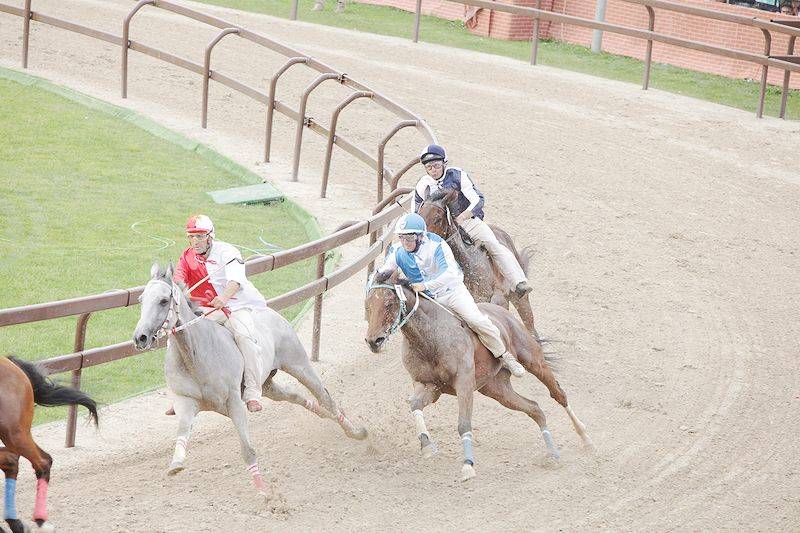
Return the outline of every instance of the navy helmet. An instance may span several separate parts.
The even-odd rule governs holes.
[[[447,160],[445,149],[441,146],[433,144],[426,147],[423,151],[420,156],[420,160],[423,165],[436,161],[441,161],[446,162]]]

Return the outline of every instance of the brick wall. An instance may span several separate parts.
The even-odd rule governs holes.
[[[764,48],[763,34],[759,29],[656,9],[655,32],[737,50],[761,54]],[[759,65],[654,42],[652,60],[698,71],[712,73],[734,78],[759,80],[762,71]],[[477,35],[509,40],[530,40],[532,32],[532,20],[520,16],[494,11],[481,10],[466,23],[469,31]],[[644,6],[626,3],[622,0],[607,0],[606,22],[646,30],[648,21],[647,12]],[[590,47],[592,38],[592,29],[556,23],[542,22],[539,36]],[[603,36],[603,50],[610,53],[643,59],[647,41],[606,32]],[[541,0],[542,9],[587,19],[594,19],[595,4],[594,0]],[[450,20],[464,20],[474,13],[469,6],[447,1],[422,0],[422,13]],[[768,20],[772,18],[798,19],[793,17],[723,3],[713,0],[677,0],[683,3],[727,13],[739,14]],[[415,0],[355,0],[364,3],[387,5],[414,12]],[[771,54],[786,54],[788,39],[785,35],[773,34]],[[769,69],[768,82],[775,85],[782,85],[783,70]],[[534,8],[536,0],[505,0],[506,3]],[[792,76],[791,88],[800,89],[800,75]]]

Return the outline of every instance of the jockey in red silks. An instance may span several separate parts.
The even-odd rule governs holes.
[[[192,299],[198,302],[210,312],[207,317],[225,326],[232,334],[243,356],[244,364],[244,389],[243,398],[249,411],[259,411],[263,408],[260,401],[263,367],[260,349],[257,344],[252,311],[268,308],[265,299],[254,285],[246,278],[244,262],[238,249],[232,245],[215,239],[214,225],[207,215],[194,215],[186,222],[186,232],[190,245],[183,253],[175,270],[174,279],[191,287],[197,284],[191,293]]]

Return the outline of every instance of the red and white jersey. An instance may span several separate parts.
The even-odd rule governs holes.
[[[208,257],[198,256],[191,247],[186,249],[179,260],[174,277],[175,281],[182,281],[190,287],[210,273],[209,279],[205,281],[192,291],[192,296],[197,299],[208,300],[223,293],[229,281],[235,281],[241,286],[229,301],[227,306],[233,311],[246,308],[253,309],[267,309],[266,299],[246,277],[244,264],[240,262],[242,258],[238,249],[230,244],[213,239]]]

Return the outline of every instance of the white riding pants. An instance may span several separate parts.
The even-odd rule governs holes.
[[[232,311],[229,318],[220,309],[213,312],[207,317],[224,326],[233,334],[236,343],[243,357],[244,365],[244,387],[243,400],[245,401],[261,399],[262,393],[261,382],[262,384],[263,366],[261,351],[256,340],[256,330],[251,310],[246,308]]]
[[[436,301],[454,313],[467,323],[470,328],[476,333],[481,341],[492,353],[496,357],[500,357],[505,353],[506,349],[499,330],[489,318],[479,309],[472,296],[463,284],[462,284],[446,293],[436,296]]]
[[[499,242],[491,228],[484,221],[476,217],[474,217],[460,224],[460,225],[474,241],[477,244],[483,245],[506,279],[510,281],[512,289],[519,283],[523,281],[527,281],[524,273],[516,257],[506,246]]]

